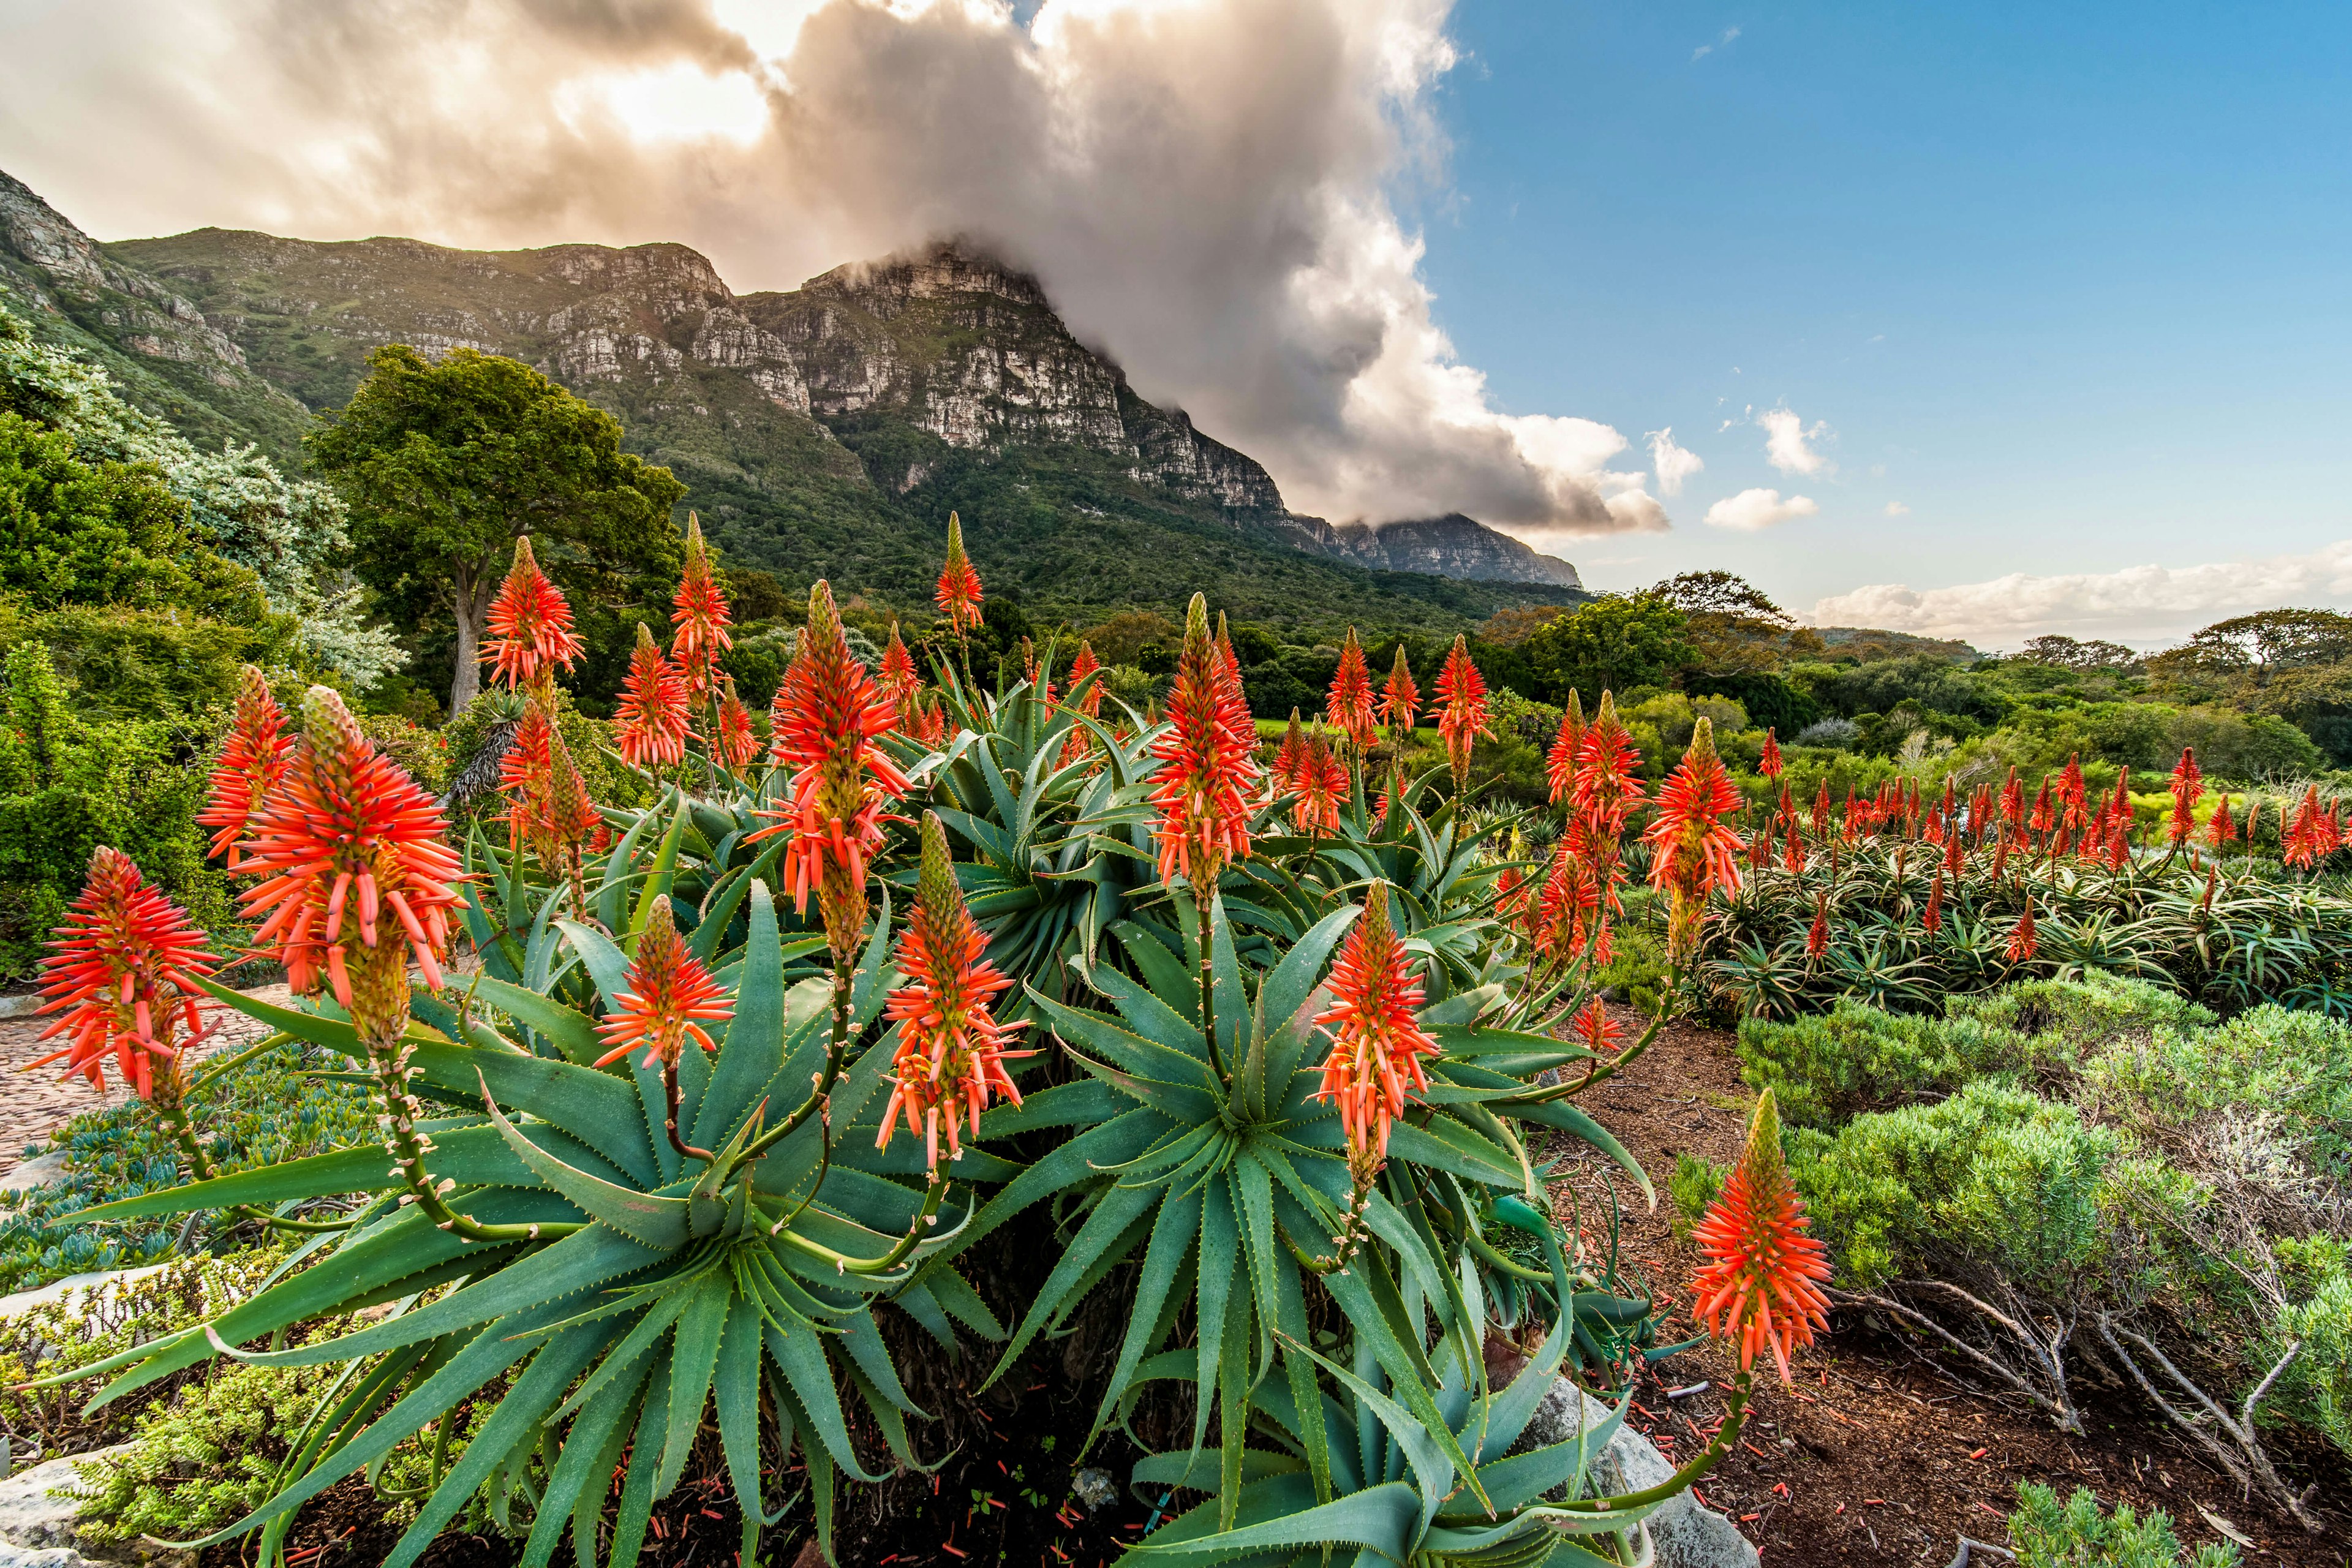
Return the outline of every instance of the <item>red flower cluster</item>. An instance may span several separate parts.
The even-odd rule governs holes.
[[[1401,739],[1412,731],[1419,709],[1419,692],[1401,643],[1383,688],[1381,712],[1383,721],[1390,726],[1392,737]]]
[[[965,552],[958,514],[950,512],[946,561],[936,586],[935,600],[951,632],[961,635],[982,625],[982,588],[981,579]]]
[[[1326,718],[1360,752],[1369,749],[1378,738],[1372,689],[1366,660],[1353,626],[1349,627],[1328,695]]]
[[[899,1026],[890,1097],[884,1109],[876,1147],[887,1147],[902,1113],[908,1131],[925,1138],[927,1163],[935,1171],[943,1126],[952,1158],[961,1159],[959,1122],[965,1122],[976,1138],[982,1115],[993,1095],[1020,1105],[1022,1097],[1003,1064],[1034,1052],[1007,1050],[1007,1044],[1028,1022],[1001,1023],[992,1014],[992,1000],[1013,983],[982,957],[987,942],[971,914],[956,882],[943,828],[937,815],[926,813],[922,826],[921,866],[916,908],[899,939],[897,959],[906,983],[890,994],[885,1013]]]
[[[1157,828],[1159,870],[1163,882],[1183,877],[1204,898],[1228,862],[1246,858],[1250,849],[1250,801],[1259,783],[1254,723],[1239,696],[1239,682],[1230,658],[1210,636],[1204,596],[1195,594],[1188,607],[1185,638],[1169,701],[1170,728],[1150,748],[1159,763],[1151,798],[1160,814]]]
[[[1441,671],[1436,687],[1436,700],[1443,708],[1437,725],[1458,789],[1466,786],[1475,739],[1481,734],[1493,735],[1487,725],[1488,696],[1485,681],[1468,655],[1465,637],[1459,633]]]
[[[681,680],[688,704],[701,703],[716,685],[718,655],[731,647],[730,611],[724,593],[717,581],[697,515],[689,511],[682,579],[673,599],[674,635],[670,656]]]
[[[2011,931],[2005,945],[2004,953],[2006,961],[2011,963],[2021,963],[2030,961],[2035,954],[2038,945],[2038,938],[2032,904],[2029,900]]]
[[[1622,1048],[1624,1026],[1610,1016],[1599,996],[1595,994],[1575,1017],[1572,1026],[1577,1042],[1597,1056],[1611,1054]]]
[[[242,669],[232,721],[222,755],[210,776],[208,801],[194,821],[216,829],[208,854],[226,857],[228,870],[240,869],[239,844],[259,805],[284,773],[290,740],[284,735],[285,716],[270,693],[262,672],[249,664]]]
[[[482,657],[491,661],[494,679],[504,680],[510,689],[551,678],[556,666],[568,670],[584,647],[572,631],[572,615],[562,593],[539,567],[528,535],[517,539],[512,563],[488,611],[485,623],[492,637],[483,644]]]
[[[313,686],[305,702],[303,730],[282,778],[262,804],[245,849],[248,869],[267,879],[244,895],[246,910],[260,918],[255,945],[285,963],[294,991],[315,991],[322,973],[339,1003],[352,1009],[352,965],[361,957],[390,954],[405,945],[435,989],[442,984],[438,962],[449,942],[447,911],[455,903],[461,862],[447,844],[442,809],[401,768],[379,753],[333,690]],[[405,1015],[404,961],[397,973],[375,977],[380,984],[401,987],[392,1005]]]
[[[748,707],[742,702],[731,676],[725,678],[717,717],[715,742],[719,762],[730,773],[740,777],[757,758],[761,748]]]
[[[1409,958],[1390,921],[1385,883],[1373,883],[1363,913],[1345,940],[1328,983],[1333,1002],[1316,1020],[1334,1035],[1316,1099],[1336,1102],[1350,1148],[1377,1158],[1386,1152],[1391,1121],[1403,1113],[1409,1099],[1427,1091],[1421,1058],[1437,1056],[1439,1048],[1415,1017],[1425,994],[1421,982],[1411,974]]]
[[[593,1065],[600,1068],[642,1046],[645,1051],[642,1066],[648,1070],[677,1065],[685,1040],[690,1037],[708,1053],[718,1048],[702,1025],[731,1018],[732,1009],[723,990],[677,931],[667,899],[657,899],[641,934],[616,1008],[598,1023],[598,1032],[609,1048]]]
[[[1570,689],[1556,737],[1547,753],[1547,772],[1551,803],[1557,805],[1568,796],[1575,783],[1585,728],[1578,692]]]
[[[42,1012],[60,1015],[40,1037],[67,1037],[64,1046],[29,1064],[27,1071],[64,1058],[67,1077],[81,1073],[101,1093],[105,1092],[104,1062],[110,1056],[140,1098],[152,1099],[158,1077],[174,1071],[179,1052],[201,1036],[195,980],[212,972],[204,955],[205,937],[184,911],[148,884],[130,857],[101,845],[92,853],[86,884],[47,946],[43,964]],[[189,1038],[176,1038],[183,1026]]]
[[[503,819],[509,823],[512,843],[530,843],[548,869],[571,867],[602,820],[552,720],[541,703],[533,700],[519,723],[501,763],[500,787],[509,803]]]
[[[1805,1209],[1787,1170],[1781,1150],[1779,1118],[1771,1092],[1767,1089],[1757,1106],[1745,1153],[1692,1235],[1706,1260],[1693,1279],[1694,1315],[1719,1338],[1731,1341],[1742,1373],[1752,1370],[1759,1352],[1769,1349],[1785,1383],[1790,1380],[1790,1355],[1795,1348],[1812,1344],[1816,1327],[1826,1330],[1829,1300],[1820,1287],[1832,1278],[1823,1243],[1807,1234]]]
[[[1769,728],[1760,753],[1758,772],[1768,780],[1776,779],[1784,772],[1784,763],[1777,740],[1777,727]]]
[[[1082,640],[1068,671],[1073,691],[1079,692],[1076,710],[1087,719],[1098,719],[1104,689],[1103,682],[1098,679],[1088,685],[1087,680],[1104,668],[1088,641]],[[1069,766],[1094,750],[1094,736],[1083,724],[1074,724],[1057,760],[1057,766]]]
[[[2282,840],[2284,858],[2287,865],[2306,868],[2314,867],[2343,847],[2344,831],[2333,806],[2321,802],[2316,784],[2307,786],[2306,794],[2286,828]]]
[[[1680,963],[1696,952],[1700,919],[1708,895],[1717,888],[1735,889],[1740,885],[1738,837],[1724,820],[1740,808],[1741,801],[1713,746],[1711,721],[1700,717],[1688,752],[1659,792],[1656,816],[1643,837],[1653,847],[1651,882],[1670,897],[1669,951]]]
[[[640,623],[628,672],[624,679],[614,721],[616,746],[624,759],[634,766],[651,768],[677,764],[683,759],[688,722],[685,680],[662,654],[646,626]]]
[[[1298,830],[1311,837],[1338,835],[1340,827],[1339,811],[1349,792],[1349,774],[1319,732],[1307,742],[1292,784],[1298,800],[1293,811]]]
[[[888,640],[883,651],[878,673],[880,689],[892,702],[902,729],[907,727],[921,682],[910,656],[901,637],[898,623],[893,620]]]

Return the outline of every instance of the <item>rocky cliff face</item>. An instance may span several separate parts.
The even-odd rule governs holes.
[[[1372,524],[1359,522],[1333,526],[1321,519],[1292,516],[1287,521],[1315,549],[1377,569],[1431,574],[1468,580],[1543,584],[1580,590],[1580,578],[1572,564],[1555,557],[1539,553],[1523,542],[1457,512],[1437,518]]]

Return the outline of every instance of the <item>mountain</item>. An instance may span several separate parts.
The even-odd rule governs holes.
[[[394,237],[323,244],[223,228],[100,246],[19,183],[0,174],[0,283],[41,332],[90,353],[139,400],[205,442],[236,435],[299,466],[299,435],[314,412],[349,401],[375,347],[398,341],[435,353],[463,345],[526,361],[619,417],[631,448],[674,468],[728,556],[798,584],[816,575],[897,604],[927,601],[950,509],[959,510],[991,592],[1016,594],[1033,614],[1080,616],[1129,605],[1167,609],[1203,587],[1238,617],[1280,626],[1450,630],[1513,606],[1580,600],[1574,569],[1461,516],[1408,524],[1339,525],[1292,514],[1263,466],[1136,394],[1119,367],[1071,335],[1035,280],[961,243],[834,269],[793,290],[735,294],[701,254],[675,243],[480,253]]]

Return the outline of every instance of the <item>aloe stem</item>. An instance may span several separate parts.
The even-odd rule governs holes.
[[[672,1147],[684,1157],[698,1158],[709,1163],[715,1158],[711,1152],[686,1143],[681,1135],[678,1123],[682,1100],[676,1060],[665,1056],[662,1065],[667,1110],[666,1131]]]
[[[806,1100],[778,1126],[746,1146],[736,1163],[743,1164],[752,1162],[796,1131],[825,1101],[840,1073],[849,1039],[852,977],[836,954],[834,982],[833,1030],[824,1069]]]
[[[1565,1511],[1584,1513],[1612,1511],[1665,1501],[1689,1489],[1726,1456],[1738,1440],[1744,1424],[1752,1381],[1752,1372],[1743,1371],[1735,1375],[1726,1417],[1708,1445],[1665,1480],[1636,1492],[1606,1498],[1573,1500],[1554,1505]]]
[[[1197,910],[1202,1027],[1212,1067],[1222,1076],[1223,1071],[1214,1022],[1212,900],[1214,892],[1213,885],[1206,891],[1195,886]]]

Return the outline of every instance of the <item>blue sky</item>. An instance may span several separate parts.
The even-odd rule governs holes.
[[[1569,408],[1633,435],[1664,426],[1707,464],[1675,502],[1675,531],[1587,542],[1579,552],[1594,583],[1622,587],[1701,564],[1742,570],[1800,606],[1859,583],[1958,584],[2014,572],[2095,574],[2310,551],[2352,535],[2347,349],[2352,349],[2352,7],[2311,5],[1622,6],[1465,0],[1451,29],[1465,55],[1436,99],[1454,151],[1444,185],[1411,194],[1440,322],[1506,412]],[[1836,471],[1794,476],[1767,465],[1763,429],[1723,422],[1780,405],[1829,430],[1814,446]],[[1753,534],[1700,523],[1710,500],[1755,486],[1814,499],[1820,513]]]

